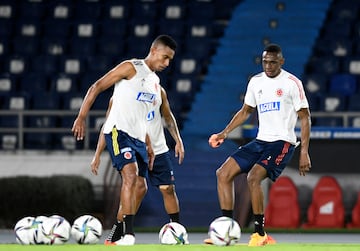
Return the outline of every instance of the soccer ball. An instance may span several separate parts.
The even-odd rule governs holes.
[[[32,225],[29,230],[29,240],[30,244],[46,244],[46,241],[49,239],[46,239],[41,230],[42,224],[48,217],[44,216],[38,216],[34,218]]]
[[[30,216],[28,216],[19,220],[16,224],[14,228],[16,242],[20,244],[26,245],[31,244],[29,232],[32,226],[33,222],[35,218]]]
[[[208,234],[211,239],[215,245],[222,246],[228,246],[233,245],[240,240],[241,234],[241,229],[239,225],[236,221],[231,218],[223,216],[217,218],[210,224]]]
[[[99,240],[102,234],[102,225],[100,221],[95,217],[90,215],[85,215],[78,217],[74,222],[71,228],[71,235],[76,242],[80,244],[96,244]]]
[[[171,222],[164,225],[159,232],[159,240],[161,244],[176,245],[189,244],[187,231],[184,226],[178,223],[174,222]]]
[[[53,215],[44,220],[41,225],[41,234],[43,235],[42,239],[42,243],[51,245],[56,244],[62,244],[68,241],[70,237],[70,233],[71,227],[70,223],[63,217],[58,215]]]

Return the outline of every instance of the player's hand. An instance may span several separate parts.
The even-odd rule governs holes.
[[[82,118],[81,120],[78,116],[74,122],[72,129],[73,134],[76,139],[77,140],[79,141],[84,139],[85,129],[85,122]]]
[[[155,158],[155,155],[152,147],[151,146],[149,147],[148,145],[147,149],[148,159],[148,168],[151,172],[153,170],[153,166]]]
[[[222,138],[218,135],[220,134],[212,134],[209,139],[208,141],[210,146],[213,148],[217,148],[218,147],[224,142],[224,138]]]
[[[98,170],[100,163],[100,158],[99,158],[95,156],[94,156],[91,162],[91,171],[94,175],[98,175]]]
[[[300,153],[299,166],[299,172],[300,176],[305,176],[307,172],[309,172],[311,168],[311,163],[310,158],[308,153]]]
[[[178,143],[176,143],[175,148],[175,158],[178,158],[178,163],[179,165],[182,164],[184,157],[185,152],[184,147],[182,142]]]

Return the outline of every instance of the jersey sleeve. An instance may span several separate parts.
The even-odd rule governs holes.
[[[254,92],[253,83],[252,79],[251,79],[248,84],[246,94],[245,93],[244,103],[252,107],[256,107],[255,93]]]
[[[305,93],[302,83],[299,79],[295,79],[294,82],[291,94],[292,96],[293,104],[296,111],[298,111],[302,108],[309,108],[309,106]]]

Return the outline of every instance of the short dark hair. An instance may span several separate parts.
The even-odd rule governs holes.
[[[153,45],[160,43],[164,45],[169,47],[170,48],[175,51],[177,47],[177,43],[176,42],[171,36],[167,35],[159,35],[158,38],[157,36],[153,42]]]
[[[282,55],[282,50],[280,46],[278,44],[270,43],[272,44],[268,44],[264,49],[264,51],[274,53],[281,53]]]

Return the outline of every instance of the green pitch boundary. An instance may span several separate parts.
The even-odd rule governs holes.
[[[246,244],[241,244],[233,246],[222,247],[216,246],[198,244],[182,245],[174,246],[170,245],[148,244],[137,244],[133,246],[121,246],[123,247],[115,246],[93,245],[87,245],[69,244],[49,246],[44,246],[9,244],[0,245],[0,251],[43,251],[47,250],[58,251],[110,251],[114,250],[129,251],[136,251],[140,250],[153,251],[177,251],[181,250],[198,251],[217,251],[221,250],[230,251],[252,251],[260,249],[264,251],[301,251],[305,250],[318,251],[360,251],[360,244],[318,244],[314,243],[300,244],[291,244],[281,243],[283,244],[269,245],[261,247],[247,247]]]

